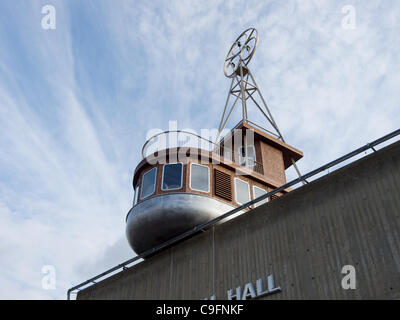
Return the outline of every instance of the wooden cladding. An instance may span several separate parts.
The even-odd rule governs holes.
[[[215,195],[225,199],[229,201],[232,201],[232,187],[231,176],[228,174],[216,169],[214,169],[214,189]]]

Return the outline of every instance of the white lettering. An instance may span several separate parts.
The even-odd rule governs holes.
[[[257,296],[254,288],[252,283],[251,282],[246,284],[243,290],[242,299],[242,300],[246,300],[247,297],[252,298],[256,298]]]

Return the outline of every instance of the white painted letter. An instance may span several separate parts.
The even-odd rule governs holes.
[[[256,298],[257,296],[253,285],[251,282],[246,284],[243,290],[242,299],[242,300],[246,300],[247,297],[252,298]]]
[[[233,289],[228,290],[227,295],[228,293],[228,300],[241,300],[241,288],[239,285],[236,289],[236,294],[233,294]]]

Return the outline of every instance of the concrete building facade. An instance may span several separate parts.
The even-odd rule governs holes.
[[[269,299],[400,299],[400,141],[380,150],[320,178],[223,224],[216,225],[202,233],[165,250],[126,270],[108,278],[79,292],[76,299],[205,299],[214,295],[216,299],[225,299],[238,293],[246,298]],[[343,266],[354,266],[356,288],[345,290],[342,285],[346,274],[342,273]],[[270,294],[257,294],[268,291],[268,278],[270,274],[270,281]]]

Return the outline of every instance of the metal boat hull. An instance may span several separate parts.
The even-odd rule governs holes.
[[[143,201],[138,204],[131,209],[128,214],[126,224],[126,235],[130,245],[135,252],[139,254],[160,244],[200,224],[208,221],[235,208],[217,199],[202,195],[189,193],[170,193],[156,196]]]

